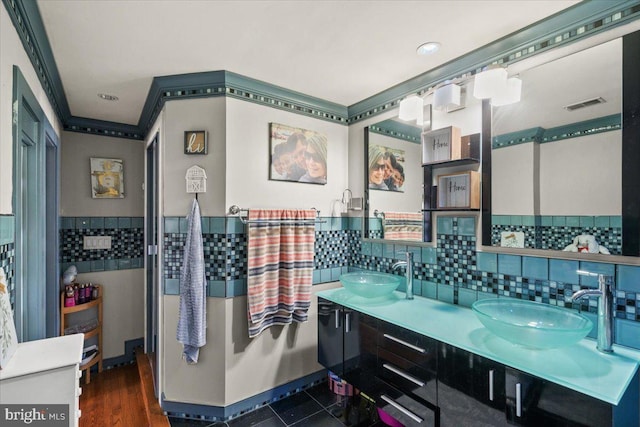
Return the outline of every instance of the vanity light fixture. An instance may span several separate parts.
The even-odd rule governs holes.
[[[418,55],[425,56],[430,55],[435,53],[439,50],[440,46],[440,43],[436,42],[427,42],[422,44],[418,47],[416,51]]]
[[[512,77],[507,80],[506,85],[503,91],[498,93],[490,99],[493,106],[500,106],[507,105],[519,102],[521,98],[522,82],[520,78],[516,77]]]
[[[433,107],[437,110],[446,110],[456,108],[461,105],[461,88],[459,85],[450,83],[451,84],[446,84],[435,89],[434,96]]]
[[[424,106],[423,99],[416,95],[411,95],[401,101],[399,107],[399,119],[405,121],[415,121],[418,125],[422,126],[424,119]]]
[[[97,96],[102,99],[104,100],[111,101],[117,101],[120,99],[116,96],[102,93],[98,93]]]
[[[507,80],[507,71],[506,69],[496,65],[492,65],[483,71],[475,75],[474,84],[473,96],[478,99],[483,99],[492,98],[497,95],[504,92],[506,90]]]

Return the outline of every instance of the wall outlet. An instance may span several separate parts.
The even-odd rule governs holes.
[[[111,249],[111,236],[83,236],[83,250],[106,250]]]

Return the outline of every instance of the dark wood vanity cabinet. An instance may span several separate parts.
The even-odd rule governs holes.
[[[507,426],[508,422],[505,416],[505,369],[503,365],[450,345],[439,342],[438,353],[438,404],[440,411],[440,425],[453,427],[460,426]]]
[[[358,376],[375,373],[376,350],[377,319],[371,317],[322,298],[318,298],[318,362],[337,375],[353,384]]]
[[[601,427],[606,426],[635,426],[638,418],[625,420],[623,415],[614,423],[614,407],[602,401],[559,385],[507,367],[505,371],[506,407],[506,415],[509,422],[516,425],[533,426]]]
[[[496,427],[512,425],[531,426],[596,427],[638,427],[639,412],[638,403],[640,386],[637,372],[620,403],[616,406],[461,349],[331,302],[319,297],[318,336],[318,362],[376,401],[376,405],[406,426],[481,427]]]

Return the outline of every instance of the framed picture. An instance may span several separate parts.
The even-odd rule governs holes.
[[[202,155],[207,154],[207,135],[206,131],[185,131],[184,140],[184,153],[190,155],[194,154],[198,154]]]
[[[91,185],[92,197],[97,199],[120,198],[125,198],[124,189],[123,164],[123,159],[90,158],[91,176]]]
[[[270,157],[269,161],[270,167],[269,180],[319,184],[327,184],[327,137],[317,132],[275,123],[270,123]]]
[[[368,158],[369,166],[368,176],[369,182],[368,184],[370,189],[400,192],[404,192],[405,175],[404,171],[405,155],[405,151],[395,148],[388,147],[380,145],[371,145],[369,148]]]

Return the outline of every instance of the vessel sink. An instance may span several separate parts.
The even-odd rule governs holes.
[[[535,349],[552,349],[571,345],[581,340],[591,331],[593,324],[587,317],[573,311],[541,303],[520,300],[504,299],[483,299],[472,304],[472,309],[482,324],[492,333],[512,343]]]
[[[392,293],[399,285],[401,281],[401,277],[395,275],[383,273],[362,271],[364,272],[355,272],[343,274],[340,276],[339,280],[348,291],[356,295],[367,298],[374,298],[386,296]]]

